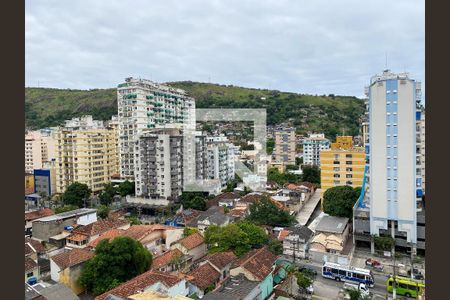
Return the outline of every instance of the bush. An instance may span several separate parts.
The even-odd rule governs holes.
[[[333,216],[342,217],[352,218],[353,212],[353,207],[358,199],[362,188],[353,188],[350,186],[336,186],[326,190],[323,196],[323,210],[324,212]]]

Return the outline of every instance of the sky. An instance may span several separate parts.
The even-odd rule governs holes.
[[[229,0],[225,1],[169,0],[94,0],[61,1],[26,0],[25,19],[25,50],[26,86],[83,89],[115,87],[127,77],[139,77],[161,82],[188,80],[319,95],[325,94],[348,95],[363,97],[364,89],[371,77],[387,67],[395,72],[409,72],[412,78],[425,83],[425,0],[368,1],[354,0],[329,1],[321,0]]]

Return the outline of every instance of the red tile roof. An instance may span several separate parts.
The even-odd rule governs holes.
[[[219,269],[223,269],[224,268],[229,264],[237,260],[237,257],[233,252],[230,251],[226,252],[219,252],[209,255],[204,258],[204,261],[208,261],[212,264]]]
[[[199,246],[204,243],[204,239],[202,235],[201,234],[197,232],[197,233],[192,234],[187,237],[184,238],[179,241],[180,244],[187,249],[190,250]]]
[[[32,270],[36,268],[37,268],[38,265],[37,264],[34,260],[29,257],[25,257],[25,272],[31,271]]]
[[[126,225],[130,223],[129,221],[115,218],[108,218],[106,219],[101,219],[88,225],[80,226],[72,230],[72,233],[76,234],[80,234],[84,235],[88,237],[94,236],[105,232],[109,230],[110,229],[121,227]]]
[[[170,250],[159,256],[154,258],[152,265],[152,269],[156,269],[155,270],[159,269],[159,268],[167,265],[174,259],[182,256],[183,255],[181,251],[177,249],[173,249],[175,250]]]
[[[167,230],[180,229],[172,226],[161,225],[159,224],[155,224],[153,225],[134,225],[129,228],[124,232],[124,236],[127,236],[139,241],[140,240],[141,240],[151,233],[156,230]]]
[[[206,263],[189,273],[187,275],[192,277],[192,278],[188,280],[202,290],[204,290],[210,286],[210,285],[214,284],[219,281],[220,277],[221,274],[212,266],[208,263]]]
[[[278,236],[278,240],[281,241],[283,241],[290,233],[290,231],[285,229],[284,229],[280,231]]]
[[[218,201],[233,199],[231,200],[238,199],[241,197],[239,193],[233,192],[226,192],[219,195],[212,199],[215,201],[220,202]]]
[[[51,209],[47,208],[46,208],[39,210],[25,213],[25,221],[32,221],[41,218],[49,216],[54,214],[54,213]]]
[[[84,262],[88,260],[94,256],[94,252],[84,249],[73,248],[72,250],[58,254],[54,256],[50,257],[50,259],[54,261],[60,268],[62,270],[66,269],[66,268],[74,266]]]
[[[110,241],[114,238],[118,236],[122,236],[124,234],[125,230],[117,229],[111,229],[102,234],[100,236],[89,243],[88,246],[89,247],[95,248],[101,240],[106,239],[107,239]]]
[[[241,267],[248,271],[255,277],[260,280],[264,280],[271,272],[274,264],[278,256],[276,256],[266,249],[265,247],[259,249],[255,249],[251,251],[242,257],[234,263],[232,268],[236,268]]]
[[[39,242],[30,238],[25,238],[25,256],[29,255],[33,253],[44,253],[45,251],[45,247]]]
[[[264,196],[261,194],[255,193],[251,193],[249,194],[248,194],[243,197],[242,197],[240,201],[242,202],[255,203],[260,201]]]
[[[144,273],[122,284],[115,288],[100,295],[95,298],[97,300],[104,300],[109,295],[113,295],[125,298],[143,291],[143,290],[156,283],[159,282],[163,283],[166,287],[171,287],[175,285],[185,278],[180,274],[170,274],[152,270]]]

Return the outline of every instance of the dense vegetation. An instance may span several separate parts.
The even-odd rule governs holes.
[[[299,133],[305,133],[309,131],[317,131],[324,132],[328,137],[333,138],[344,129],[347,134],[356,135],[359,131],[359,119],[364,111],[364,102],[355,97],[328,95],[319,96],[298,94],[271,90],[255,89],[206,83],[186,82],[169,83],[171,86],[184,89],[197,100],[196,104],[197,108],[267,108],[267,124],[279,124],[285,122],[289,122],[296,127]],[[26,125],[31,128],[39,128],[58,125],[67,119],[85,114],[91,114],[94,118],[108,120],[113,114],[117,114],[117,106],[116,89],[71,90],[67,89],[33,88],[25,88],[25,109]]]
[[[358,199],[360,195],[361,191],[361,187],[354,188],[350,186],[336,186],[326,190],[323,196],[323,211],[333,216],[342,217],[352,218],[353,214],[353,207]]]
[[[260,225],[281,226],[289,226],[295,223],[295,217],[291,216],[288,212],[277,207],[268,197],[264,197],[261,201],[251,205],[250,208],[250,214],[246,219],[250,221]]]
[[[86,287],[88,291],[95,295],[99,295],[144,272],[150,268],[152,260],[152,256],[148,250],[143,247],[141,243],[128,237],[116,237],[110,243],[108,239],[103,240],[95,247],[95,256],[89,260],[83,269],[79,280],[82,286]]]

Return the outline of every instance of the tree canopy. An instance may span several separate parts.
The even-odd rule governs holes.
[[[358,199],[361,191],[361,187],[353,188],[350,186],[336,186],[326,190],[323,196],[323,208],[324,212],[333,216],[342,217],[352,218],[353,212],[353,207]]]
[[[118,189],[115,187],[110,183],[106,184],[105,185],[104,190],[99,194],[100,203],[107,206],[111,204],[113,200],[113,197],[118,193]]]
[[[295,222],[295,218],[286,211],[277,207],[268,197],[264,197],[260,202],[255,203],[250,206],[250,214],[247,218],[248,220],[260,225],[281,226],[290,226]]]
[[[135,192],[135,183],[127,180],[123,181],[125,182],[120,183],[118,188],[119,194],[123,197],[127,196],[128,195],[133,195]]]
[[[295,182],[300,181],[301,177],[297,175],[285,172],[286,173],[280,173],[278,169],[276,168],[270,168],[268,171],[268,181],[274,181],[278,184],[283,185],[288,182]]]
[[[95,249],[95,256],[88,261],[82,271],[79,280],[80,284],[95,295],[99,295],[132,278],[146,271],[150,268],[152,260],[152,254],[137,241],[128,237],[116,237],[111,242],[107,239],[102,240]]]
[[[84,206],[84,201],[89,199],[90,196],[92,191],[91,190],[88,186],[88,185],[77,182],[75,182],[70,185],[67,188],[63,195],[63,200],[64,204],[69,205],[74,205],[80,208]]]
[[[206,193],[202,192],[183,192],[181,196],[181,202],[183,206],[184,209],[193,208],[191,209],[201,210],[205,211],[207,206]]]
[[[57,214],[70,211],[80,208],[78,206],[72,205],[66,205],[59,207],[55,208],[54,212],[56,213],[54,214]]]
[[[303,173],[302,178],[303,181],[306,181],[311,183],[320,184],[320,169],[316,166],[315,165],[311,166],[307,165],[302,166],[302,168]]]
[[[110,210],[108,206],[104,205],[100,205],[97,209],[97,213],[98,217],[103,218],[101,219],[106,219],[108,217]]]
[[[254,224],[244,221],[231,224],[221,227],[214,225],[207,228],[205,232],[205,241],[209,246],[210,252],[222,252],[231,250],[238,256],[245,254],[253,248],[259,247],[267,243],[268,237],[262,228]]]

